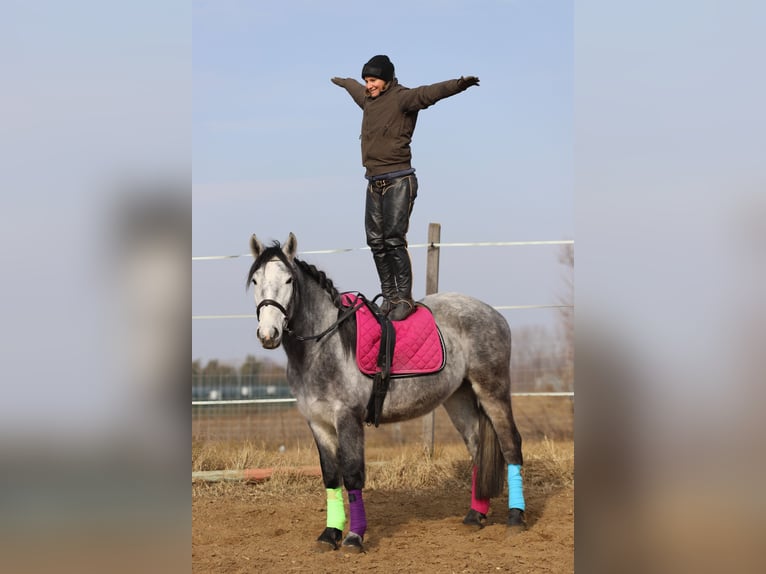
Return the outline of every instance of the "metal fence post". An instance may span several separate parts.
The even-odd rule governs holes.
[[[438,292],[439,264],[440,249],[438,244],[440,243],[440,231],[441,227],[439,223],[429,223],[428,232],[427,264],[426,269],[426,296]],[[435,414],[433,411],[423,417],[423,440],[424,448],[430,458],[433,454],[434,450],[434,436]]]

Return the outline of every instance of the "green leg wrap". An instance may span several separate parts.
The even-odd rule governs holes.
[[[341,487],[334,489],[326,489],[327,495],[327,527],[335,528],[342,531],[344,530],[346,519],[342,491]]]

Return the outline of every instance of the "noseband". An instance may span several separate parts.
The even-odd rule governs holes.
[[[285,317],[285,321],[289,320],[288,311],[277,301],[273,299],[264,299],[257,305],[256,312],[256,316],[259,321],[260,319],[260,312],[263,307],[268,306],[275,306]]]

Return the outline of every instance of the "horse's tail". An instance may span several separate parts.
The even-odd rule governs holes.
[[[489,499],[502,494],[506,476],[506,464],[497,435],[491,422],[484,410],[480,405],[479,410],[479,440],[476,459],[477,474],[476,481],[476,496],[480,499]]]

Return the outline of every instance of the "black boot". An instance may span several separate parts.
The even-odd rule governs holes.
[[[390,252],[390,258],[394,272],[396,284],[396,293],[391,300],[391,309],[387,317],[393,321],[398,321],[403,320],[413,312],[415,305],[412,296],[412,270],[410,257],[406,247],[400,247]]]
[[[390,310],[387,315],[390,321],[400,321],[406,319],[414,310],[414,302],[411,297],[409,298],[404,298],[400,297],[392,300]]]
[[[381,291],[383,296],[383,300],[379,307],[383,314],[388,314],[391,308],[391,299],[396,297],[397,290],[396,287],[396,279],[394,274],[394,270],[391,259],[388,253],[381,251],[374,251],[373,255],[381,285]]]

